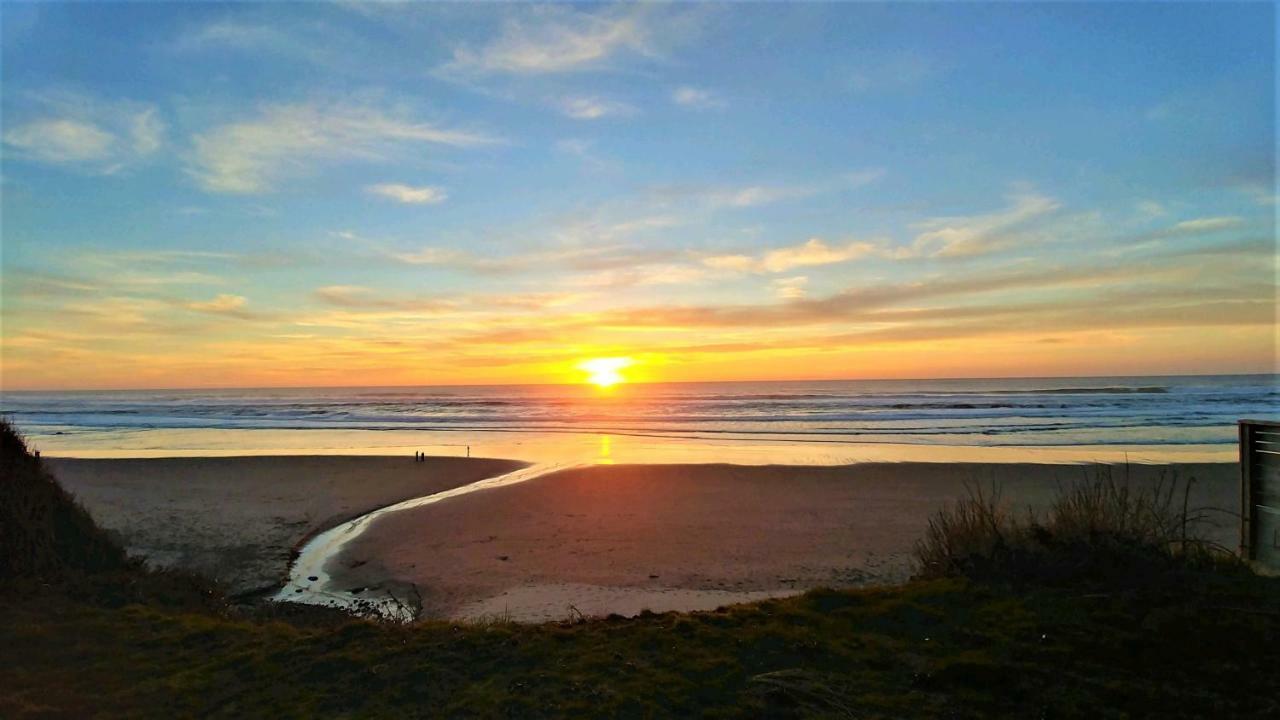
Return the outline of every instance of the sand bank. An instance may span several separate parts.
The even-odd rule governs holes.
[[[274,587],[285,577],[292,549],[310,534],[385,505],[470,483],[519,468],[524,464],[507,460],[432,458],[420,464],[407,455],[400,457],[244,457],[87,460],[77,459],[49,459],[45,460],[65,487],[75,494],[102,526],[118,534],[131,554],[144,555],[155,565],[193,570],[223,582],[234,593]]]
[[[999,482],[1006,500],[1014,506],[1044,506],[1062,483],[1083,477],[1088,467],[1052,465],[897,463],[826,467],[704,465],[600,466],[563,471],[499,489],[469,494],[378,518],[325,567],[336,584],[356,588],[396,582],[413,584],[422,599],[422,617],[464,619],[503,617],[523,621],[561,619],[579,612],[587,615],[707,608],[820,586],[844,586],[904,580],[909,574],[911,546],[923,533],[930,515],[947,501],[963,495],[965,481]],[[1197,478],[1191,505],[1235,509],[1239,483],[1234,464],[1131,467],[1135,478],[1154,478],[1165,472]],[[1216,536],[1228,547],[1236,544],[1237,522],[1225,514]]]

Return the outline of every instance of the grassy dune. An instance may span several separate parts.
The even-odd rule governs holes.
[[[82,528],[83,555],[71,543],[58,562],[5,561],[0,607],[0,717],[647,717],[1260,717],[1280,715],[1274,668],[1280,667],[1280,584],[1224,563],[1166,563],[1137,583],[1092,574],[1067,586],[985,569],[980,581],[955,572],[897,587],[856,591],[824,591],[707,612],[525,626],[503,623],[399,627],[307,609],[228,606],[213,587],[193,577],[150,573],[102,548],[110,540]],[[15,522],[10,507],[45,518],[72,502],[65,494],[49,493],[38,463],[5,463],[4,493],[39,492],[44,499],[0,504],[0,525]],[[0,547],[6,554],[55,545],[40,540],[48,522],[21,524],[22,544]],[[29,511],[44,502],[46,515]]]

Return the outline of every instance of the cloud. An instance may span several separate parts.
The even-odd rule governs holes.
[[[595,145],[594,141],[577,138],[568,138],[560,140],[555,143],[555,149],[559,152],[574,157],[580,162],[584,169],[593,172],[612,172],[618,169],[619,163],[613,159],[605,157],[595,151]]]
[[[211,48],[262,49],[277,49],[296,45],[288,34],[267,25],[252,24],[223,19],[186,30],[172,43],[172,49],[179,51],[197,51]]]
[[[452,310],[459,304],[452,299],[436,298],[393,298],[385,297],[366,287],[347,285],[335,285],[318,288],[313,294],[317,299],[328,304],[348,309],[363,309],[419,312]]]
[[[1168,211],[1163,204],[1152,200],[1144,200],[1136,203],[1136,209],[1139,215],[1145,219],[1153,219],[1162,217],[1166,215]]]
[[[79,255],[78,260],[89,263],[99,264],[115,267],[122,267],[138,265],[167,265],[232,260],[238,258],[237,254],[215,251],[187,250],[118,250],[116,251],[93,251]]]
[[[218,294],[212,300],[200,302],[196,301],[185,303],[184,307],[190,310],[203,313],[233,317],[241,319],[251,319],[258,316],[246,309],[247,299],[242,296],[230,294]]]
[[[1205,217],[1182,221],[1163,231],[1162,235],[1190,235],[1205,234],[1238,227],[1243,224],[1243,219],[1236,216],[1218,216],[1216,217]]]
[[[808,282],[808,277],[804,276],[794,276],[796,277],[774,279],[771,283],[771,286],[777,296],[782,299],[789,300],[793,300],[800,299],[806,296],[806,291],[805,287]]]
[[[650,264],[627,268],[602,271],[570,279],[568,284],[577,287],[615,290],[628,287],[664,285],[682,285],[698,281],[707,276],[708,272],[705,268],[686,264],[670,263],[672,264]]]
[[[648,191],[651,198],[663,203],[686,203],[690,201],[700,203],[713,210],[759,207],[789,200],[823,194],[844,192],[874,183],[885,175],[883,168],[867,168],[830,177],[809,184],[797,185],[749,185],[733,187],[677,184],[655,186]]]
[[[379,195],[406,204],[438,204],[444,202],[448,197],[443,188],[432,186],[413,186],[395,183],[383,183],[367,187],[366,191],[372,194]]]
[[[719,97],[706,90],[690,86],[681,86],[674,89],[671,94],[671,101],[678,105],[700,110],[725,108],[728,104]]]
[[[287,104],[266,106],[255,119],[221,126],[194,138],[194,152],[186,171],[207,191],[229,193],[259,193],[269,191],[283,178],[308,173],[318,162],[343,160],[386,161],[409,146],[424,144],[467,148],[500,142],[495,138],[481,133],[440,127],[408,118],[402,113],[389,113],[372,107],[347,105]]]
[[[570,305],[588,296],[579,292],[553,292],[463,295],[451,294],[447,297],[425,296],[399,296],[382,294],[368,287],[348,285],[334,285],[317,288],[313,294],[314,298],[326,304],[340,308],[347,313],[340,318],[342,325],[355,321],[358,313],[369,313],[383,317],[395,315],[407,317],[430,314],[438,318],[453,313],[467,313],[472,316],[500,310],[505,317],[507,310],[533,311]]]
[[[819,238],[812,238],[798,245],[771,250],[759,256],[736,254],[709,256],[702,259],[703,265],[716,269],[744,272],[782,272],[799,267],[840,263],[874,254],[881,248],[878,244],[860,240],[852,240],[842,245],[832,246]]]
[[[818,238],[812,238],[801,245],[773,250],[765,254],[760,264],[763,270],[770,272],[783,272],[797,267],[840,263],[866,256],[876,251],[877,246],[870,242],[855,240],[833,248]]]
[[[1277,205],[1280,198],[1276,191],[1274,184],[1245,183],[1236,187],[1237,190],[1247,195],[1257,204],[1266,207],[1273,207]]]
[[[452,60],[440,69],[446,74],[483,74],[504,73],[527,75],[571,72],[600,67],[613,56],[623,53],[654,55],[650,31],[645,21],[646,15],[641,11],[588,13],[552,6],[540,8],[526,18],[512,18],[507,21],[500,36],[479,48],[463,45],[455,48]]]
[[[65,164],[104,160],[110,157],[116,137],[93,124],[67,119],[44,119],[31,122],[7,132],[4,137],[5,143],[21,150],[31,159],[50,164]]]
[[[38,163],[63,166],[95,174],[112,174],[154,155],[164,145],[165,127],[155,106],[129,101],[105,101],[69,92],[50,92],[32,96],[35,105],[40,108],[31,119],[15,123],[4,133],[3,142],[20,157]]]
[[[134,152],[143,156],[149,155],[159,149],[163,143],[165,130],[165,126],[158,116],[158,111],[154,108],[148,108],[135,114],[130,120],[130,136]]]
[[[854,188],[863,187],[879,181],[887,174],[885,168],[867,168],[850,172],[844,174],[843,179],[845,183]]]
[[[915,229],[922,230],[908,248],[899,248],[899,257],[965,257],[986,254],[1009,246],[1019,239],[1018,231],[1028,223],[1056,211],[1061,205],[1054,199],[1031,193],[1010,196],[1011,207],[991,214],[933,218],[914,225]]]
[[[745,208],[770,204],[787,199],[806,196],[815,192],[812,188],[802,187],[785,187],[752,186],[741,188],[709,192],[708,199],[710,204],[716,207]]]
[[[638,250],[632,246],[612,242],[647,228],[664,226],[662,218],[642,218],[612,223],[572,223],[556,231],[556,240],[562,244],[561,248],[518,253],[500,257],[449,248],[427,246],[415,251],[387,253],[390,257],[400,262],[416,265],[435,265],[486,273],[501,273],[519,271],[541,266],[550,266],[561,270],[594,271],[632,268],[642,265],[650,265],[671,259],[674,253],[657,250]]]
[[[491,295],[477,296],[474,300],[477,304],[501,308],[511,308],[523,310],[538,310],[574,304],[591,295],[582,293],[570,292],[542,292],[540,293],[521,293],[506,295]]]
[[[462,251],[448,248],[430,247],[424,247],[417,251],[409,252],[392,253],[392,257],[404,263],[419,265],[477,265],[485,261],[482,259]]]
[[[635,114],[636,109],[632,106],[622,102],[593,97],[566,97],[557,102],[557,106],[561,113],[573,119],[590,120],[598,119],[612,116],[623,117]]]
[[[1042,310],[1067,303],[1093,302],[1108,287],[1114,298],[1145,298],[1148,303],[1157,294],[1180,306],[1217,298],[1272,304],[1274,310],[1274,282],[1267,269],[1250,261],[1257,248],[1243,245],[1204,256],[1179,251],[1150,254],[1140,264],[1120,265],[1107,261],[1085,266],[1021,265],[966,275],[949,274],[894,283],[855,286],[824,297],[793,300],[782,304],[670,306],[619,310],[596,321],[613,326],[705,328],[710,327],[795,327],[800,325],[851,322],[907,321],[956,317],[983,300],[991,301],[992,312],[1013,307],[1005,298],[1033,291],[1048,299],[1036,306]],[[1204,286],[1206,280],[1236,273],[1234,287]],[[920,304],[941,301],[956,303],[950,307],[920,309]],[[1099,323],[1095,308],[1093,322]],[[1096,307],[1108,308],[1107,302]]]
[[[183,62],[189,61],[191,55],[206,54],[204,59],[221,63],[230,53],[241,53],[250,58],[274,57],[270,61],[278,66],[280,59],[309,64],[324,72],[326,76],[362,74],[377,57],[380,70],[391,71],[396,68],[396,61],[384,54],[385,46],[361,31],[360,23],[334,22],[300,14],[289,16],[286,21],[274,25],[222,18],[209,22],[192,24],[181,31],[167,49],[178,54],[188,56],[179,58]],[[389,1],[363,4],[390,5]]]

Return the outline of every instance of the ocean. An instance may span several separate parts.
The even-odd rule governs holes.
[[[1234,459],[1238,418],[1280,416],[1280,376],[1270,375],[683,383],[622,385],[606,390],[584,385],[471,386],[36,392],[0,393],[0,409],[45,453],[91,457],[265,453],[396,453],[470,454],[533,460],[624,462],[689,461],[836,463],[861,460],[1126,459],[1141,461]]]

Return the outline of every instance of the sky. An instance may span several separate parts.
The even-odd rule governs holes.
[[[0,386],[10,389],[403,385],[579,381],[589,358],[631,358],[630,381],[1047,376],[1267,372],[1276,371],[1276,13],[1273,4],[549,4],[326,3],[7,3],[0,7]]]

